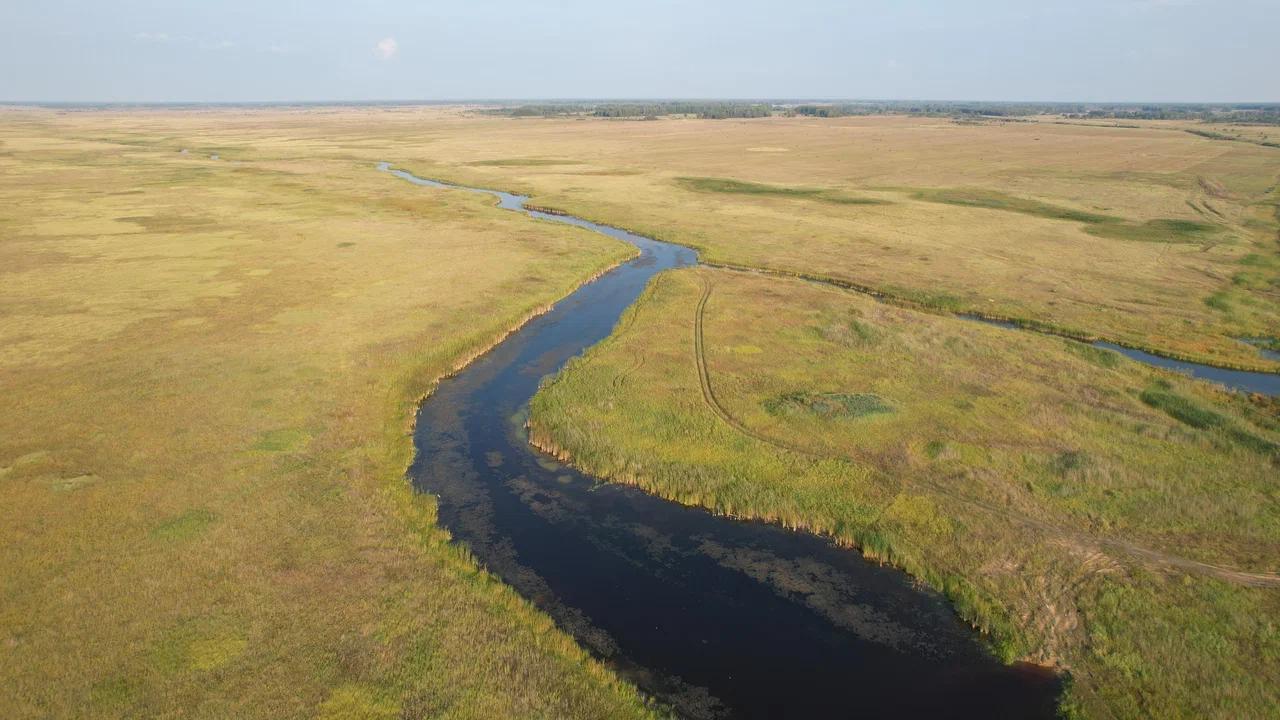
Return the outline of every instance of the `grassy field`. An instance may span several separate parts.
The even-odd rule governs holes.
[[[1213,125],[1230,139],[1194,135],[1187,124],[1151,122],[1131,128],[891,117],[644,122],[486,118],[458,108],[58,112],[6,109],[0,115],[0,490],[0,714],[9,717],[624,717],[650,714],[640,698],[446,540],[429,499],[414,497],[404,480],[413,405],[438,379],[589,275],[627,256],[628,249],[591,234],[503,213],[473,195],[424,191],[372,169],[382,159],[430,177],[530,193],[535,203],[697,247],[712,262],[834,279],[935,313],[920,313],[795,280],[708,269],[664,275],[617,336],[537,399],[537,438],[566,447],[586,467],[688,502],[820,530],[901,565],[945,590],[1006,656],[1064,663],[1076,678],[1068,703],[1088,716],[1258,716],[1278,702],[1277,591],[1248,584],[1280,551],[1274,485],[1277,415],[1270,409],[1054,339],[960,322],[935,311],[983,313],[1228,366],[1278,368],[1239,337],[1275,347],[1280,333],[1280,152],[1242,129]],[[704,396],[692,334],[705,278],[715,290],[706,300]]]
[[[959,124],[944,118],[890,117],[633,122],[440,118],[419,127],[432,138],[416,166],[424,173],[473,184],[508,188],[534,195],[536,203],[702,249],[704,261],[827,278],[885,293],[920,306],[1028,321],[1082,337],[1097,337],[1174,356],[1249,369],[1279,367],[1235,338],[1280,335],[1280,249],[1275,212],[1280,211],[1280,148],[1193,135],[1186,123],[1148,122],[1137,128],[1039,123]]]
[[[726,514],[763,518],[824,533],[907,570],[948,594],[963,615],[989,634],[1001,655],[1063,666],[1073,674],[1066,707],[1086,717],[1263,717],[1280,704],[1280,577],[1270,574],[1280,553],[1280,514],[1275,479],[1280,462],[1280,422],[1276,408],[1130,362],[1115,354],[1065,340],[912,311],[819,283],[704,267],[660,275],[610,339],[573,363],[534,399],[531,438],[595,474]]]
[[[349,149],[326,140],[325,113],[56,113],[0,112],[0,554],[0,715],[6,718],[165,717],[373,718],[648,717],[644,703],[541,614],[448,543],[428,498],[414,496],[403,476],[412,451],[408,430],[416,401],[444,374],[592,274],[630,255],[630,248],[590,233],[515,216],[467,194],[423,190],[373,169],[382,149]],[[350,134],[369,116],[346,115]]]
[[[1237,338],[1280,338],[1280,148],[1195,135],[1190,130],[1256,136],[1256,127],[1146,120],[1134,128],[1052,123],[957,123],[945,118],[874,117],[635,121],[493,118],[461,107],[193,113],[182,117],[119,115],[129,128],[146,133],[122,138],[105,118],[79,137],[173,144],[176,126],[200,142],[191,152],[217,153],[227,161],[266,161],[273,158],[391,160],[429,177],[531,194],[537,204],[699,248],[705,261],[830,279],[881,292],[917,306],[1018,320],[1073,335],[1100,338],[1173,356],[1247,369],[1280,370],[1280,365]]]

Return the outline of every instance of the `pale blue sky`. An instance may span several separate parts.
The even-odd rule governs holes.
[[[328,0],[0,0],[0,101],[236,101],[525,98],[826,98],[1133,101],[1280,101],[1280,0],[985,0],[977,1],[693,0],[518,2],[377,0],[345,3]]]

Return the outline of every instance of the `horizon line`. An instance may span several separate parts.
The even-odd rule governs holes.
[[[406,99],[331,99],[309,100],[294,99],[248,100],[0,100],[1,106],[56,107],[91,107],[114,106],[153,107],[178,106],[320,106],[497,105],[524,103],[598,103],[681,102],[731,102],[768,104],[892,103],[987,104],[1024,105],[1088,105],[1133,106],[1150,105],[1175,106],[1280,106],[1280,100],[1048,100],[825,97],[696,97],[594,97],[551,96],[547,97],[430,98]]]

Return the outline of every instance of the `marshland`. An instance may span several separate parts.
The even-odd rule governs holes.
[[[612,717],[858,711],[848,697],[787,698],[785,685],[748,691],[668,660],[708,622],[722,661],[784,664],[828,694],[870,657],[946,697],[948,666],[999,688],[1012,716],[1059,712],[1078,717],[1267,717],[1280,701],[1277,470],[1280,424],[1275,398],[1141,363],[1091,341],[1274,379],[1280,323],[1280,154],[1254,126],[1191,118],[1092,120],[1030,111],[1018,121],[892,108],[823,118],[780,105],[760,117],[699,117],[697,108],[644,121],[588,112],[521,114],[461,106],[97,109],[3,108],[0,117],[0,456],[1,708],[7,717]],[[488,195],[416,185],[377,168],[382,161],[420,178],[520,194],[553,217],[511,212]],[[836,625],[841,662],[804,674],[803,642]],[[797,629],[762,644],[741,641],[769,608]],[[486,375],[510,378],[520,392],[468,395]],[[646,266],[647,238],[684,260]],[[655,607],[672,620],[666,634],[638,631]],[[660,579],[684,572],[684,590],[659,598]],[[972,696],[952,709],[984,716]]]

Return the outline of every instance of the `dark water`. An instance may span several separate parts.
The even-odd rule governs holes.
[[[416,434],[417,458],[409,473],[416,488],[439,497],[439,520],[489,568],[551,615],[582,644],[649,693],[688,717],[795,718],[1053,718],[1061,679],[1037,667],[1000,665],[938,594],[915,587],[903,573],[868,562],[817,537],[761,523],[731,520],[668,502],[632,488],[599,482],[532,450],[523,432],[527,405],[542,379],[604,337],[657,271],[696,263],[693,251],[573,218],[533,212],[534,216],[589,228],[637,245],[642,255],[576,291],[439,387],[419,410]],[[505,208],[520,209],[525,197],[492,192]],[[392,169],[405,180],[435,187],[447,187]]]

